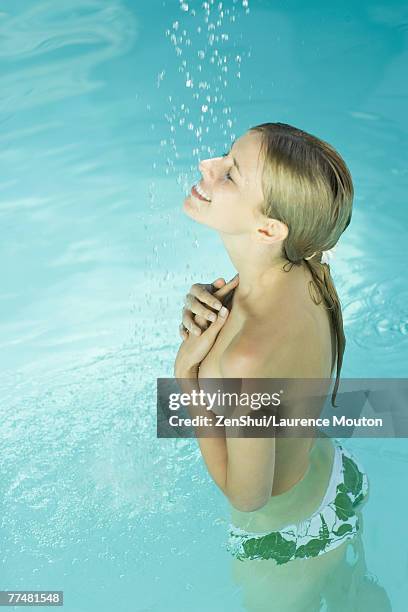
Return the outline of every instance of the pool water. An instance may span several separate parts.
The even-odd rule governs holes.
[[[405,377],[408,337],[406,225],[407,221],[406,113],[407,7],[403,2],[326,4],[318,0],[194,2],[94,0],[4,2],[0,10],[1,114],[0,148],[1,308],[0,440],[1,590],[64,590],[64,608],[70,612],[163,612],[244,612],[245,603],[231,575],[231,560],[225,549],[228,505],[206,472],[195,440],[156,439],[156,377],[172,376],[184,295],[192,283],[232,277],[235,273],[217,235],[182,214],[182,199],[198,177],[198,159],[220,153],[251,126],[268,121],[291,123],[329,141],[347,159],[356,189],[352,222],[340,241],[331,268],[343,306],[347,342],[343,377]],[[392,611],[406,611],[408,558],[404,543],[408,446],[405,439],[345,440],[368,472],[372,491],[364,512],[364,547],[368,570],[386,592]]]

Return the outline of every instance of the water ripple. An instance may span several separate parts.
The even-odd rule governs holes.
[[[106,358],[91,361],[79,368],[72,368],[24,383],[24,394],[16,379],[15,394],[8,394],[0,425],[0,439],[2,495],[4,506],[2,525],[15,544],[22,544],[31,537],[39,554],[43,548],[64,548],[73,537],[79,538],[91,528],[105,529],[113,523],[124,522],[133,527],[134,547],[144,553],[139,538],[152,542],[157,535],[153,522],[168,512],[173,522],[176,516],[190,512],[191,504],[204,505],[199,495],[190,498],[191,482],[199,483],[203,496],[208,476],[204,475],[200,452],[193,440],[156,439],[155,378],[161,373],[145,366],[149,357],[141,355],[140,347],[110,353]],[[162,359],[167,362],[171,356],[167,349],[162,349]]]
[[[32,6],[24,12],[20,9],[17,15],[4,15],[0,22],[0,58],[3,62],[2,76],[0,80],[0,106],[3,112],[16,111],[91,91],[105,84],[90,78],[90,74],[100,63],[128,52],[136,39],[137,26],[134,14],[120,3],[111,3],[107,5],[99,0],[71,0],[69,11],[58,3],[48,0]],[[64,59],[55,52],[64,48]],[[91,50],[84,51],[82,45],[90,46]],[[72,57],[65,57],[68,47]],[[10,64],[11,70],[7,73],[6,69]],[[49,54],[54,53],[52,61]],[[33,58],[38,62],[33,65]]]
[[[344,316],[347,321],[349,334],[360,347],[367,348],[380,348],[388,352],[401,351],[402,345],[406,346],[408,339],[408,289],[404,280],[400,276],[380,281],[358,289],[358,295],[352,296],[351,300],[344,306]],[[357,292],[355,287],[353,293]]]

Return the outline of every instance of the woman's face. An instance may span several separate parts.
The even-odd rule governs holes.
[[[203,160],[198,164],[203,179],[197,182],[200,189],[211,201],[203,201],[193,189],[184,201],[183,209],[186,214],[195,220],[221,232],[229,234],[245,234],[255,231],[255,227],[259,224],[259,207],[263,201],[262,184],[262,176],[263,162],[260,155],[261,141],[261,134],[254,132],[248,132],[243,136],[236,140],[227,156],[217,157]]]

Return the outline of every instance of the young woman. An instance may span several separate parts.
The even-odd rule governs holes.
[[[336,378],[332,398],[334,406],[345,346],[341,309],[328,264],[322,261],[323,252],[333,248],[350,222],[354,189],[349,171],[341,156],[327,143],[303,131],[282,123],[265,123],[252,128],[234,143],[228,154],[200,162],[201,179],[183,203],[186,215],[218,232],[238,274],[227,284],[220,278],[212,286],[195,284],[187,295],[181,330],[183,339],[175,363],[175,376],[201,386],[211,378],[243,378],[241,393],[256,388],[256,379],[265,378],[305,378],[330,379],[336,367]],[[235,558],[234,576],[244,588],[246,610],[319,610],[324,597],[329,610],[363,609],[354,606],[364,592],[366,603],[375,594],[370,610],[387,610],[385,594],[365,577],[365,563],[361,539],[361,507],[368,495],[368,480],[360,464],[337,441],[329,438],[255,438],[200,437],[198,441],[209,473],[231,503],[232,518],[229,534],[229,549]]]

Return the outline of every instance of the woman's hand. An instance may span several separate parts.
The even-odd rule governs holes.
[[[207,329],[211,321],[215,320],[217,313],[222,307],[222,299],[239,284],[239,276],[238,274],[226,284],[224,278],[219,278],[210,284],[203,284],[199,283],[193,284],[185,298],[185,306],[182,313],[182,322],[179,327],[181,336],[185,341],[189,336],[189,332],[198,336]]]
[[[217,337],[228,317],[228,310],[224,307],[217,316],[215,321],[210,323],[208,328],[198,336],[188,334],[187,338],[181,344],[175,361],[174,374],[175,378],[185,378],[197,375],[199,366],[211,349],[214,344]],[[221,314],[222,310],[226,311]]]

